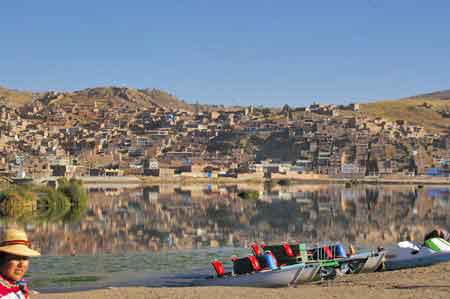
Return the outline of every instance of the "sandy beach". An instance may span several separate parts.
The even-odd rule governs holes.
[[[134,288],[114,288],[81,292],[50,294],[41,294],[33,295],[32,298],[39,299],[95,299],[118,298],[140,299],[149,298],[246,298],[315,298],[407,298],[450,298],[450,263],[429,267],[387,272],[341,276],[335,280],[312,285],[302,285],[295,288],[268,289],[256,288],[197,287],[169,288],[148,288],[144,287]]]

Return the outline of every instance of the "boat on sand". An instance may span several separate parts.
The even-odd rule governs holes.
[[[284,266],[277,269],[267,269],[256,272],[242,274],[226,273],[222,275],[216,275],[208,277],[202,280],[197,280],[193,285],[200,286],[218,286],[241,287],[259,287],[272,288],[294,286],[302,283],[315,281],[320,279],[319,273],[321,268],[320,264],[307,264],[302,263],[294,265]]]
[[[406,241],[400,242],[394,247],[386,249],[386,252],[383,270],[396,270],[410,268],[430,266],[439,263],[450,261],[450,243],[440,238],[433,238],[426,241],[422,244],[412,241]]]

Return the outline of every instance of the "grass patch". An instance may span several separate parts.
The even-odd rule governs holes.
[[[61,283],[65,284],[69,283],[88,282],[95,282],[99,280],[101,278],[97,276],[68,276],[70,277],[54,278],[53,278],[49,280],[53,283]]]
[[[100,276],[87,275],[83,276],[68,276],[64,277],[36,278],[30,278],[30,286],[33,288],[45,287],[54,286],[70,286],[78,284],[87,283],[91,283],[99,281],[101,277]]]

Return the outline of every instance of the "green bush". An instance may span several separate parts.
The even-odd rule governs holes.
[[[71,207],[71,203],[68,197],[63,193],[58,190],[54,190],[50,188],[40,188],[38,191],[40,195],[39,206],[39,213],[38,218],[51,222],[60,220],[69,212]]]
[[[87,208],[88,196],[86,189],[83,187],[82,182],[78,180],[72,179],[68,181],[67,179],[63,179],[59,181],[59,186],[58,191],[62,193],[69,198],[71,205],[70,211],[66,215],[65,220],[70,222],[79,221],[81,217]]]
[[[259,194],[258,191],[252,190],[246,190],[238,193],[238,196],[243,199],[256,200],[259,198]]]
[[[0,215],[16,218],[22,218],[28,215],[32,214],[36,206],[37,200],[37,196],[29,187],[25,186],[14,186],[0,192]]]
[[[88,197],[87,191],[83,186],[81,181],[63,179],[59,181],[59,186],[57,190],[46,187],[42,187],[31,185],[17,186],[13,186],[5,190],[0,192],[0,215],[11,217],[15,219],[21,219],[30,220],[30,218],[40,221],[48,221],[52,222],[62,220],[73,222],[80,220],[87,207]]]

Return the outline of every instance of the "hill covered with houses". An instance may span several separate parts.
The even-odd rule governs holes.
[[[194,177],[219,176],[250,178],[260,178],[283,173],[291,177],[301,174],[320,174],[332,177],[363,177],[369,175],[420,174],[447,175],[449,171],[450,151],[450,101],[446,91],[397,100],[346,105],[314,104],[302,107],[290,107],[286,105],[277,109],[261,107],[229,107],[187,104],[169,93],[155,89],[136,89],[121,87],[99,87],[70,92],[25,92],[0,88],[0,169],[11,174],[18,171],[16,155],[25,156],[24,171],[34,176],[65,175],[144,175],[171,178],[182,175]]]

